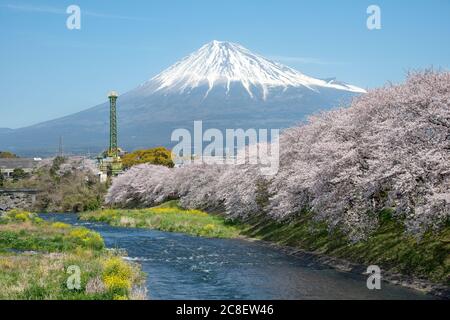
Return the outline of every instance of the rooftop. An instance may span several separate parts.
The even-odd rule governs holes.
[[[36,167],[39,162],[33,159],[27,158],[8,158],[4,159],[0,159],[0,170],[3,169],[14,169],[18,168],[25,169],[30,169]]]

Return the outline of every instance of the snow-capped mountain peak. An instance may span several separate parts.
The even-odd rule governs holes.
[[[207,86],[206,96],[216,85],[225,86],[227,95],[233,84],[237,83],[241,84],[252,98],[260,92],[264,100],[272,88],[305,87],[316,92],[323,88],[330,88],[357,93],[365,93],[364,89],[338,82],[321,80],[309,77],[294,69],[272,61],[252,52],[240,45],[234,43],[215,40],[204,45],[198,50],[167,69],[143,85],[153,92],[164,91],[176,91],[183,93],[202,86]]]
[[[177,128],[191,129],[195,120],[203,120],[203,128],[214,128],[222,131],[230,128],[284,129],[303,121],[311,114],[347,104],[365,90],[340,82],[333,78],[325,79],[315,79],[291,68],[269,60],[248,50],[237,44],[226,42],[213,41],[138,87],[121,95],[118,101],[119,130],[121,147],[129,150],[160,146],[173,147],[173,130]],[[0,145],[15,146],[14,153],[28,153],[36,156],[36,150],[50,150],[53,144],[52,137],[64,135],[66,148],[72,152],[83,153],[95,150],[103,150],[107,139],[107,120],[109,116],[109,102],[97,106],[75,114],[31,126],[23,129],[11,130],[0,129]]]

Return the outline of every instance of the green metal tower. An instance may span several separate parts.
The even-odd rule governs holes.
[[[108,156],[112,157],[113,158],[117,158],[119,155],[118,147],[117,134],[117,112],[116,103],[118,95],[116,91],[111,91],[108,96],[108,97],[110,101],[110,144],[108,152]]]
[[[120,156],[120,151],[118,146],[117,113],[116,103],[118,95],[116,91],[111,91],[108,96],[110,103],[110,135],[109,148],[104,155],[98,158],[100,170],[109,177],[118,175],[123,169],[122,162]]]

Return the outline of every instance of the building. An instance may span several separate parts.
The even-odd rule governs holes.
[[[11,177],[12,173],[13,173],[14,169],[22,169],[25,173],[30,173],[36,168],[40,161],[39,159],[19,158],[1,158],[0,161],[0,170],[1,174],[7,178]]]

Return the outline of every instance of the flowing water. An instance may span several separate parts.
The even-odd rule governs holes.
[[[416,291],[383,283],[381,290],[368,290],[366,286],[367,277],[338,271],[313,261],[288,255],[266,246],[264,244],[232,239],[213,239],[194,237],[182,234],[143,229],[112,227],[102,223],[94,223],[77,220],[76,214],[41,214],[44,219],[66,222],[70,224],[84,226],[100,233],[104,238],[107,247],[125,249],[128,254],[127,259],[140,263],[147,276],[147,285],[150,299],[429,299],[430,297]]]

